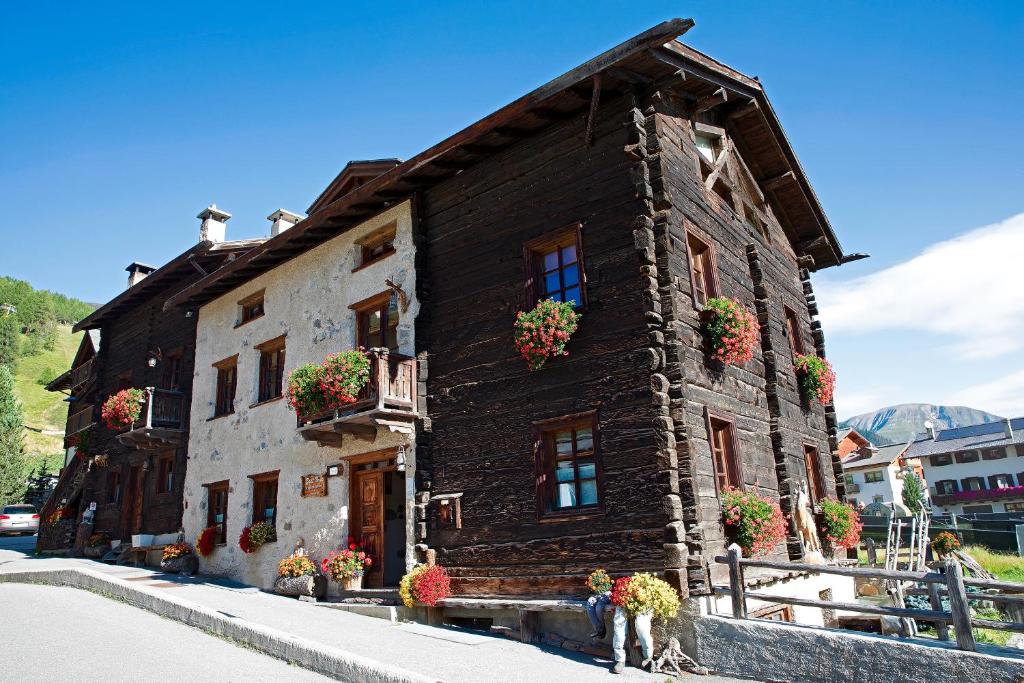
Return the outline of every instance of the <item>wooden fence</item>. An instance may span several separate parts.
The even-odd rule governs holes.
[[[948,557],[935,571],[903,571],[879,568],[835,566],[774,561],[742,557],[742,550],[734,544],[728,550],[728,555],[716,557],[715,562],[729,566],[729,587],[714,586],[715,595],[729,595],[732,600],[733,616],[738,619],[748,619],[746,600],[753,599],[766,602],[918,620],[933,623],[940,640],[950,640],[949,627],[952,626],[958,649],[976,651],[976,642],[971,626],[1024,633],[1024,622],[971,618],[970,601],[985,601],[1024,606],[1024,584],[987,579],[964,578],[960,563]],[[784,596],[746,590],[743,570],[751,567],[902,582],[925,584],[926,588],[913,588],[903,591],[907,594],[928,596],[931,609],[917,609]],[[994,593],[967,593],[967,585],[978,589],[1008,591],[1016,595],[1005,595]],[[949,600],[949,611],[942,608],[942,598]]]

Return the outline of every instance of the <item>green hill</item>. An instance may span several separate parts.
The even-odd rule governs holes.
[[[67,413],[66,394],[47,391],[42,384],[69,369],[81,339],[81,333],[72,335],[70,325],[57,325],[53,350],[40,350],[36,355],[19,356],[15,373],[15,394],[22,404],[25,418],[25,447],[33,468],[42,460],[56,467],[47,467],[54,471],[63,465],[63,436]],[[21,335],[22,344],[28,344],[26,337]]]

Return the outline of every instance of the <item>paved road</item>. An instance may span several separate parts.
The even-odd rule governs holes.
[[[0,668],[0,681],[39,682],[68,681],[265,681],[314,682],[331,680],[320,675],[238,646],[200,631],[117,601],[74,588],[0,583],[0,651],[3,659]],[[0,537],[0,550],[31,552],[35,537]],[[0,553],[0,563],[10,560],[14,553]]]

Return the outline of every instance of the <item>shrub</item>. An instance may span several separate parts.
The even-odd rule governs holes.
[[[107,427],[115,431],[131,427],[141,414],[142,404],[145,399],[145,392],[140,389],[133,388],[122,390],[108,397],[102,407],[101,416]]]
[[[366,353],[361,350],[351,350],[328,355],[322,364],[308,363],[297,368],[290,373],[286,393],[287,401],[299,417],[311,418],[354,402],[359,393],[369,380],[370,370],[370,360]]]
[[[514,327],[515,345],[517,350],[527,362],[529,369],[533,371],[541,369],[548,358],[568,355],[565,346],[577,329],[581,317],[570,302],[558,302],[551,299],[540,300],[530,312],[518,312]]]
[[[823,405],[832,403],[835,385],[836,377],[831,365],[828,361],[816,355],[797,355],[795,363],[799,382],[802,391],[807,400],[816,400]]]
[[[218,534],[218,530],[216,526],[212,526],[204,529],[200,534],[196,542],[196,549],[201,556],[206,557],[210,555],[215,546]]]
[[[757,556],[767,554],[786,537],[786,521],[777,502],[752,492],[746,492],[727,486],[722,492],[722,510],[727,532],[743,550],[745,556]]]
[[[412,607],[417,603],[432,607],[442,600],[450,595],[450,578],[446,570],[441,565],[427,565],[421,564],[416,566],[401,579],[399,589],[400,596],[405,607]]]
[[[651,613],[656,617],[667,619],[675,616],[680,606],[680,601],[677,593],[667,582],[649,573],[638,573],[631,577],[617,580],[613,588],[612,603],[622,607],[632,615]]]
[[[961,548],[961,544],[959,538],[951,532],[946,531],[937,535],[931,542],[932,550],[942,556],[953,553]]]
[[[174,559],[193,554],[193,549],[191,545],[185,542],[179,542],[165,546],[162,552],[162,559],[167,560]]]
[[[281,560],[278,567],[278,573],[279,577],[297,577],[311,575],[315,575],[317,572],[316,567],[312,560],[306,555],[299,555],[293,554],[293,555]]]
[[[859,543],[862,526],[859,515],[852,505],[828,499],[822,501],[823,521],[822,531],[828,543],[834,548],[855,548]]]
[[[603,594],[611,591],[613,583],[611,579],[604,569],[597,569],[589,575],[586,582],[589,589],[596,594]]]
[[[727,298],[711,298],[706,302],[701,315],[703,323],[702,327],[710,343],[710,353],[717,360],[727,364],[742,365],[750,360],[753,356],[755,346],[760,342],[759,325],[756,317],[736,300]]]

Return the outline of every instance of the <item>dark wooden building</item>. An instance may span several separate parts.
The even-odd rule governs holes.
[[[56,489],[43,512],[44,519],[61,506],[69,508],[69,520],[41,531],[38,545],[43,551],[82,546],[90,533],[103,532],[111,539],[129,542],[133,534],[168,534],[180,530],[194,356],[196,321],[194,314],[184,310],[163,311],[163,303],[170,295],[234,259],[264,240],[223,241],[223,225],[230,216],[212,207],[199,216],[204,219],[201,241],[160,268],[134,263],[129,266],[128,289],[75,325],[74,330],[87,332],[71,369],[47,388],[69,393],[69,413],[64,441],[69,455]],[[127,388],[144,389],[145,399],[139,419],[129,429],[110,430],[100,419],[101,407],[108,396]],[[81,523],[87,512],[94,502],[93,525]]]
[[[411,197],[415,207],[419,419],[416,438],[416,540],[420,559],[434,558],[452,572],[456,592],[471,595],[564,595],[580,592],[585,574],[600,565],[615,573],[646,570],[663,574],[686,595],[707,592],[712,559],[726,545],[719,500],[720,486],[730,484],[777,497],[784,512],[792,512],[797,487],[807,483],[814,499],[843,496],[832,407],[809,404],[800,399],[793,363],[795,353],[825,353],[809,273],[847,260],[759,82],[675,41],[693,22],[674,19],[632,38],[426,150],[313,206],[309,218],[175,296],[170,303],[196,307]],[[514,316],[548,293],[578,300],[583,319],[564,356],[531,373],[512,345]],[[703,301],[715,294],[735,298],[759,317],[763,344],[743,367],[722,367],[709,359],[699,328]],[[798,558],[803,552],[795,529],[776,555]],[[572,461],[572,476],[560,481],[556,462]],[[572,483],[564,495],[552,480]]]

